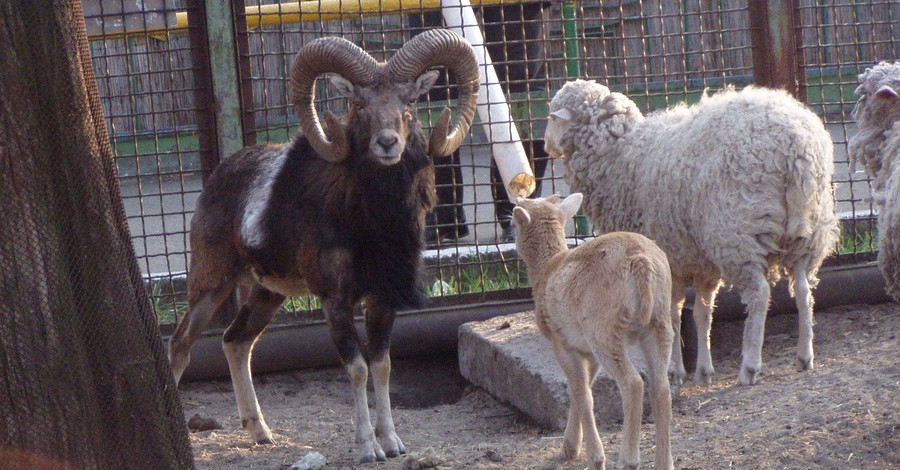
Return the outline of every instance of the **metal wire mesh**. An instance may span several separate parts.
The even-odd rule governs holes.
[[[529,0],[482,0],[474,8],[511,111],[511,123],[520,134],[540,185],[539,195],[568,192],[560,162],[548,161],[541,148],[548,99],[565,81],[574,77],[597,79],[632,98],[646,112],[698,99],[705,89],[714,91],[728,84],[741,87],[754,82],[753,33],[749,0],[692,0],[681,2],[642,0],[552,2]],[[202,179],[195,153],[203,153],[194,134],[204,135],[194,116],[213,112],[184,97],[204,91],[191,78],[206,67],[187,51],[200,47],[188,39],[177,14],[191,8],[174,0],[159,0],[161,7],[141,13],[176,14],[162,28],[167,41],[155,40],[160,31],[127,38],[109,37],[94,45],[95,62],[116,143],[134,241],[147,277],[168,282],[153,282],[155,298],[168,322],[184,309],[182,280],[187,261],[186,228]],[[285,142],[296,133],[296,116],[287,91],[289,71],[294,54],[306,41],[334,34],[355,42],[380,61],[388,58],[417,31],[442,25],[440,11],[423,2],[424,8],[401,9],[402,2],[382,1],[370,12],[360,2],[287,2],[248,0],[234,9],[243,144]],[[886,0],[796,0],[795,6],[802,67],[800,93],[826,122],[838,149],[837,206],[846,222],[839,261],[871,259],[874,248],[869,184],[861,174],[850,172],[846,155],[846,136],[853,133],[849,112],[854,102],[855,74],[880,59],[897,57],[897,3]],[[490,142],[498,140],[478,123],[456,156],[436,161],[440,207],[429,221],[432,247],[426,255],[429,272],[426,287],[433,296],[433,304],[479,302],[522,295],[528,280],[510,242],[509,205],[491,161]],[[427,129],[454,95],[452,78],[431,91],[420,106],[420,119]],[[340,114],[346,105],[323,80],[316,86],[319,110],[330,109]],[[293,319],[310,318],[304,311],[318,306],[314,299],[292,299],[287,306]],[[588,236],[591,230],[582,220],[573,238]]]
[[[843,234],[839,257],[849,259],[872,259],[877,247],[877,242],[871,183],[861,169],[852,167],[847,149],[848,138],[857,132],[851,113],[856,101],[857,76],[868,67],[880,61],[900,57],[900,26],[900,4],[892,1],[857,2],[846,0],[817,1],[803,0],[797,3],[802,41],[800,47],[805,65],[807,102],[823,119],[835,142],[835,164],[836,208],[843,222]]]

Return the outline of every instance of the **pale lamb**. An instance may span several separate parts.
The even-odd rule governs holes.
[[[770,298],[770,286],[786,273],[799,311],[798,370],[813,368],[813,299],[809,290],[817,285],[817,272],[824,259],[834,250],[839,234],[831,183],[833,168],[833,144],[821,120],[786,92],[750,87],[739,92],[730,89],[704,98],[696,105],[679,107],[644,116],[629,98],[593,81],[576,80],[563,86],[552,99],[544,146],[552,157],[565,158],[565,178],[572,190],[584,193],[586,214],[600,232],[629,231],[641,233],[656,241],[668,256],[673,280],[672,316],[677,338],[686,288],[692,284],[696,292],[693,314],[698,336],[698,356],[694,382],[708,385],[714,373],[709,347],[711,316],[716,294],[723,280],[736,288],[749,313],[744,327],[740,383],[748,386],[758,382],[765,320]],[[677,341],[673,350],[673,372],[679,384],[685,375],[680,346]]]
[[[878,263],[885,278],[888,293],[900,303],[900,61],[892,63],[883,62],[867,70],[859,76],[860,86],[855,90],[860,97],[852,113],[858,124],[858,132],[849,141],[850,156],[854,164],[858,161],[864,165],[866,172],[873,180],[874,199],[878,212],[879,250]]]
[[[563,447],[564,458],[571,459],[579,455],[583,432],[589,457],[595,469],[605,469],[605,453],[598,434],[593,412],[593,399],[590,387],[601,365],[616,381],[622,400],[624,416],[624,440],[620,460],[625,469],[638,468],[640,463],[639,447],[643,396],[643,383],[638,371],[625,353],[626,344],[637,344],[645,357],[653,416],[656,424],[655,469],[672,469],[673,464],[670,447],[671,397],[667,372],[674,335],[669,312],[671,297],[671,277],[665,253],[650,240],[639,234],[622,232],[603,235],[571,250],[567,247],[564,230],[566,221],[574,216],[582,201],[582,194],[575,193],[561,202],[558,195],[545,199],[519,199],[513,213],[517,248],[526,263],[532,284],[536,322],[542,334],[551,341],[554,353],[568,380],[570,403]]]

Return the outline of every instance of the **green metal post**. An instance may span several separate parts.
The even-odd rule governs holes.
[[[240,149],[244,146],[241,122],[241,98],[238,81],[238,68],[233,13],[230,2],[205,0],[206,16],[206,28],[210,33],[208,38],[212,86],[215,97],[216,127],[219,153],[222,158]]]
[[[581,73],[579,57],[579,47],[577,24],[577,0],[566,0],[562,6],[563,27],[565,48],[565,60],[567,76],[570,79],[575,79],[580,77]],[[580,208],[575,218],[576,235],[590,235],[590,224]]]

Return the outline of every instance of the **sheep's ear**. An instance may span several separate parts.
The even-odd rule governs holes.
[[[877,90],[875,94],[878,97],[884,99],[897,99],[898,95],[897,91],[893,89],[890,85],[884,85]]]
[[[564,199],[559,205],[564,214],[566,219],[569,219],[575,216],[579,209],[581,205],[583,198],[582,193],[573,193]]]
[[[573,112],[566,108],[563,108],[556,111],[550,112],[551,116],[553,116],[564,121],[571,121],[573,117]]]
[[[416,88],[417,86],[416,97],[421,96],[429,91],[433,87],[437,80],[439,76],[439,71],[434,70],[423,73],[416,80]]]
[[[531,222],[531,217],[527,210],[519,206],[513,207],[513,218],[515,222],[518,226],[523,227],[527,225]]]
[[[352,82],[340,76],[336,75],[333,75],[328,78],[330,84],[335,88],[337,92],[341,97],[348,98],[353,98],[355,88]]]

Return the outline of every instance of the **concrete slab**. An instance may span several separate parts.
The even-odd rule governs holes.
[[[564,430],[569,404],[566,377],[557,363],[548,340],[542,336],[534,323],[533,313],[529,311],[461,325],[459,331],[458,354],[461,374],[468,381],[484,389],[497,399],[513,406],[533,419],[537,424],[551,429]],[[622,422],[622,408],[620,395],[613,379],[601,370],[593,385],[595,413],[600,424]],[[642,372],[643,362],[636,351],[628,351]],[[645,395],[644,413],[649,415],[649,403]]]

